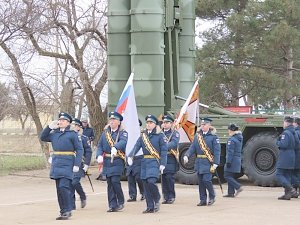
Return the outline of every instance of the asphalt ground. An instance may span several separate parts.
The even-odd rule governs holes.
[[[0,177],[0,225],[23,224],[27,224],[50,225],[55,224],[90,225],[96,224],[103,225],[131,225],[140,224],[153,225],[162,224],[166,225],[171,224],[208,225],[212,224],[245,225],[295,225],[300,223],[300,199],[293,199],[289,201],[280,201],[276,198],[283,194],[283,189],[279,187],[260,187],[252,185],[248,180],[243,177],[241,181],[244,191],[240,195],[235,198],[223,198],[219,187],[216,183],[214,186],[217,196],[215,204],[211,206],[200,207],[196,206],[199,202],[198,185],[188,185],[176,184],[176,191],[177,197],[175,203],[171,205],[162,205],[159,212],[151,214],[141,214],[146,207],[145,201],[138,200],[137,202],[125,203],[125,207],[121,212],[109,213],[105,212],[108,208],[106,190],[106,182],[94,180],[98,175],[97,168],[92,168],[92,173],[91,177],[95,191],[93,193],[87,178],[82,180],[82,184],[87,194],[87,206],[83,209],[80,208],[80,201],[76,202],[78,210],[73,211],[73,216],[67,221],[56,221],[59,212],[54,181],[49,179],[47,170],[21,172],[6,176]],[[126,199],[128,199],[128,189],[126,181],[122,181],[122,185],[124,193]],[[225,193],[227,189],[227,184],[223,184]]]

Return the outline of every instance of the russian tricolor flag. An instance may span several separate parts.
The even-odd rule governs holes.
[[[128,139],[126,147],[126,155],[128,155],[132,150],[136,142],[140,135],[140,131],[138,117],[136,105],[134,89],[133,85],[133,81],[134,73],[131,73],[129,78],[124,88],[115,110],[123,116],[123,121],[122,123],[128,133]],[[140,150],[137,154],[138,155],[143,153]]]

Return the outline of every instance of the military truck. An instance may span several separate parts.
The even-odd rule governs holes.
[[[147,114],[160,115],[164,113],[169,113],[173,115],[180,110],[184,102],[175,96],[188,97],[195,80],[195,0],[108,0],[108,21],[108,101],[109,111],[114,109],[131,72],[134,72],[134,86],[139,117],[143,119]],[[208,116],[213,119],[213,123],[220,138],[222,148],[221,163],[218,169],[218,173],[222,178],[225,156],[227,135],[227,127],[229,123],[235,123],[239,125],[244,137],[244,141],[242,167],[243,171],[255,184],[265,186],[272,186],[276,185],[274,173],[278,151],[275,142],[276,138],[282,131],[282,116],[270,115],[240,115],[213,105],[208,107],[209,115],[198,115],[201,117]],[[191,143],[181,143],[179,148],[180,152],[180,169],[177,175],[178,182],[188,184],[197,184],[197,176],[193,170],[193,158],[187,165],[183,164],[183,156]]]

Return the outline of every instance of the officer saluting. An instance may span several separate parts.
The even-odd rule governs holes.
[[[72,182],[72,192],[71,196],[73,201],[73,209],[76,209],[75,200],[75,189],[78,194],[79,194],[81,202],[81,208],[84,208],[86,205],[86,195],[80,182],[81,178],[85,176],[85,174],[87,171],[90,164],[92,155],[92,151],[89,139],[88,137],[82,134],[82,122],[78,119],[75,118],[72,123],[75,125],[74,129],[82,140],[83,149],[84,149],[82,164],[81,165],[78,173],[74,173],[74,176]]]
[[[124,196],[121,185],[120,178],[124,170],[125,158],[125,151],[127,143],[128,137],[127,133],[121,126],[121,122],[124,118],[117,112],[109,112],[109,124],[102,134],[100,138],[98,146],[97,155],[96,155],[98,163],[103,163],[103,175],[106,176],[107,183],[107,187],[109,210],[108,208],[107,212],[116,212],[124,208]],[[103,156],[104,152],[105,154],[104,159]]]
[[[41,141],[51,142],[53,150],[52,156],[49,161],[51,164],[50,174],[50,178],[55,180],[56,184],[58,202],[60,207],[60,216],[55,219],[59,220],[67,220],[71,215],[72,208],[71,193],[71,185],[73,174],[79,171],[79,167],[81,163],[83,152],[83,148],[81,140],[78,136],[76,132],[70,129],[70,124],[72,120],[71,116],[66,113],[59,113],[59,121],[52,121],[42,132],[40,137]]]
[[[143,182],[144,187],[144,191],[146,199],[147,208],[142,213],[153,213],[159,211],[159,207],[160,195],[159,190],[156,184],[161,172],[162,174],[167,162],[167,144],[165,139],[158,125],[159,123],[156,117],[152,115],[149,115],[145,117],[146,123],[146,129],[142,133],[135,145],[133,151],[129,154],[128,159],[128,164],[131,165],[132,163],[132,158],[142,147],[144,157],[141,162],[141,178]]]
[[[196,206],[201,206],[212,205],[215,201],[215,192],[213,188],[212,179],[212,175],[217,167],[220,161],[220,147],[219,138],[215,134],[216,130],[211,125],[212,120],[208,118],[203,118],[201,121],[201,127],[200,131],[196,133],[193,141],[187,152],[183,159],[184,159],[184,163],[188,163],[188,159],[192,154],[196,154],[196,158],[194,168],[196,172],[197,170],[198,176],[199,191],[200,197],[200,203]],[[206,189],[209,194],[209,200],[207,203],[207,196]]]
[[[164,133],[166,140],[167,138],[168,153],[167,158],[167,164],[162,176],[162,191],[165,201],[162,202],[162,204],[172,204],[175,200],[176,195],[175,194],[175,174],[178,170],[179,169],[178,160],[177,162],[179,152],[178,151],[178,145],[180,136],[178,131],[172,129],[173,124],[174,120],[170,115],[164,115],[162,119],[163,119],[163,135]]]
[[[293,118],[287,115],[284,119],[283,125],[284,131],[279,137],[277,141],[277,145],[279,148],[279,154],[277,164],[276,173],[276,177],[279,183],[283,186],[285,191],[284,195],[278,197],[278,200],[289,200],[293,195],[297,195],[297,193],[291,184],[292,171],[293,171],[295,164],[295,149],[296,145],[295,138],[296,132],[295,134],[295,129],[293,126]]]

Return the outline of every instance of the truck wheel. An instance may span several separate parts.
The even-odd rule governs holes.
[[[179,170],[176,175],[176,181],[177,179],[178,183],[185,184],[189,184],[193,185],[198,184],[198,179],[197,174],[194,170],[195,155],[193,155],[190,157],[189,158],[189,162],[186,164],[183,163],[183,158],[188,149],[191,144],[192,143],[180,143],[179,146]]]
[[[276,163],[279,151],[276,145],[276,139],[277,135],[272,132],[261,132],[249,139],[243,149],[242,165],[244,172],[248,177],[252,181],[257,185],[264,186],[276,186],[275,172],[276,170]]]

